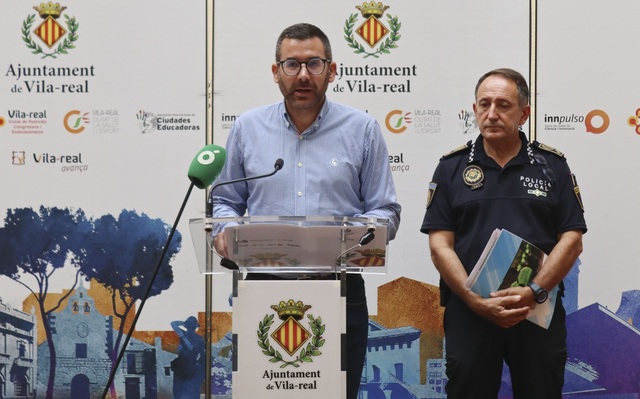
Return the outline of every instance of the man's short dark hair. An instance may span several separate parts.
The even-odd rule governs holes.
[[[530,95],[528,85],[526,79],[518,72],[512,69],[506,68],[498,68],[500,69],[495,69],[486,73],[479,79],[475,89],[475,94],[477,97],[477,92],[479,87],[485,79],[491,76],[495,75],[499,75],[511,80],[515,83],[517,87],[520,106],[524,107],[525,105],[529,104],[529,97]]]
[[[277,41],[275,55],[276,62],[280,62],[282,40],[286,39],[305,40],[315,38],[319,38],[323,45],[326,59],[332,60],[332,55],[331,46],[328,38],[322,30],[312,24],[306,23],[298,23],[284,29],[280,35]]]

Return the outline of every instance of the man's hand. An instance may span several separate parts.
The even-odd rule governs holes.
[[[223,232],[220,233],[214,237],[214,246],[217,253],[224,258],[228,258],[226,240],[225,236]]]
[[[512,304],[510,308],[516,308],[527,307],[533,310],[536,306],[535,298],[533,292],[530,287],[524,286],[526,287],[513,287],[497,291],[490,294],[490,298],[496,298],[512,296],[519,296],[520,300]]]
[[[520,322],[526,319],[531,308],[523,303],[523,296],[519,294],[507,293],[505,289],[491,294],[491,298],[483,298],[477,295],[472,296],[474,299],[468,305],[474,312],[495,324],[503,328],[513,327]]]
[[[453,231],[443,230],[434,230],[429,232],[429,241],[432,260],[446,284],[452,289],[453,293],[463,300],[472,311],[499,326],[505,328],[512,327],[525,319],[534,304],[532,291],[527,287],[519,287],[502,290],[492,294],[490,298],[484,298],[465,287],[464,283],[468,277],[467,273],[455,252],[455,235]]]

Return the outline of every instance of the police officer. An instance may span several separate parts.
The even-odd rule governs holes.
[[[481,132],[478,138],[442,157],[429,186],[427,209],[421,231],[428,235],[432,260],[441,277],[441,303],[445,306],[446,370],[448,381],[446,388],[448,398],[497,398],[500,389],[503,360],[509,365],[514,398],[561,399],[566,359],[566,336],[565,313],[560,296],[563,290],[562,281],[582,251],[582,235],[587,231],[579,188],[561,152],[537,142],[530,143],[520,128],[528,119],[530,112],[528,87],[523,75],[513,70],[504,68],[490,71],[481,77],[477,83],[473,108]],[[530,284],[499,290],[486,299],[465,288],[464,283],[479,257],[492,232],[495,228],[504,228],[532,243],[549,255]],[[548,330],[526,320],[529,310],[547,299],[547,292],[559,285],[559,294],[551,323]]]

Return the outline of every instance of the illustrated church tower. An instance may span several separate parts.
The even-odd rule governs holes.
[[[113,344],[113,333],[111,317],[106,317],[95,310],[94,301],[87,293],[86,287],[80,285],[69,298],[66,308],[59,312],[50,314],[51,325],[53,333],[52,337],[56,352],[57,364],[53,397],[85,397],[94,396],[101,393],[101,387],[105,384],[110,372],[110,361],[107,354],[108,350]],[[49,348],[46,341],[39,346],[38,353],[39,365],[49,365]],[[47,383],[48,373],[40,368],[39,379],[40,388],[44,390]]]

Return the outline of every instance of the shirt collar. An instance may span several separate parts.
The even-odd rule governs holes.
[[[533,152],[531,148],[531,143],[527,139],[523,131],[519,130],[519,136],[522,143],[521,149],[511,162],[515,162],[523,164],[528,163],[533,164],[534,162]],[[472,145],[468,161],[469,164],[476,162],[481,162],[487,158],[488,158],[483,146],[483,136],[480,134]]]
[[[331,104],[327,97],[325,95],[325,100],[321,109],[315,121],[311,125],[305,132],[301,132],[301,134],[310,134],[316,131],[320,128],[322,122],[325,118],[329,111]],[[282,116],[284,123],[287,129],[291,129],[297,132],[287,112],[286,107],[284,100],[279,104],[279,111]]]

